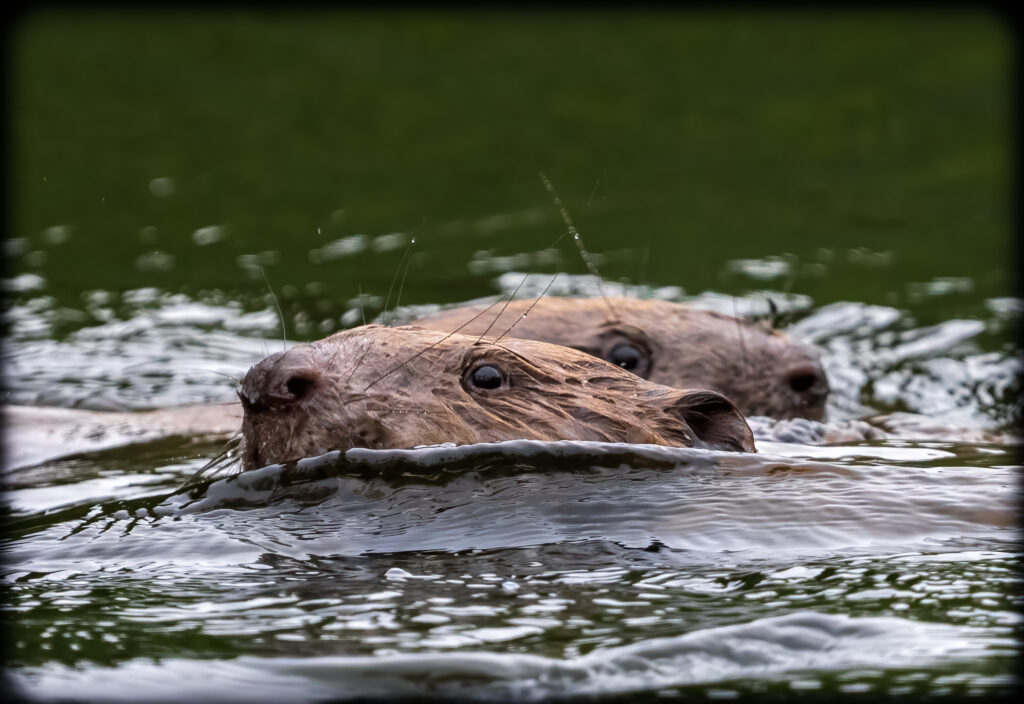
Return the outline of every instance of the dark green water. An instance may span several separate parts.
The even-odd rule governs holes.
[[[562,294],[586,289],[585,266],[568,238],[548,249],[567,229],[537,173],[548,174],[607,280],[653,295],[745,312],[771,291],[793,333],[821,345],[835,392],[833,420],[901,410],[999,434],[1020,420],[1018,351],[1013,334],[1022,310],[1011,230],[1011,35],[997,18],[975,13],[363,13],[133,12],[26,13],[11,28],[9,215],[6,239],[5,399],[19,403],[113,408],[231,399],[233,376],[281,341],[267,280],[281,304],[289,340],[313,339],[355,323],[378,315],[411,239],[402,305],[450,304],[515,287],[513,272],[561,273]],[[5,603],[11,671],[31,697],[142,698],[404,695],[413,692],[519,698],[605,693],[702,697],[860,695],[992,696],[1010,688],[1018,635],[1017,447],[994,435],[990,443],[944,437],[833,449],[765,446],[761,461],[680,459],[676,474],[644,465],[567,470],[556,452],[533,474],[467,472],[450,479],[396,484],[341,475],[328,494],[162,515],[156,507],[218,447],[178,440],[48,463],[8,475]]]
[[[265,285],[236,264],[239,255],[273,251],[266,270],[292,314],[315,307],[303,287],[318,282],[317,299],[335,301],[386,290],[398,259],[373,252],[311,265],[307,251],[339,237],[403,232],[416,237],[418,252],[403,297],[410,302],[458,301],[491,292],[487,277],[467,274],[466,264],[479,249],[502,255],[541,250],[565,230],[536,176],[547,171],[593,251],[614,253],[601,272],[606,278],[679,285],[690,291],[743,288],[723,271],[726,261],[790,253],[808,265],[830,250],[840,261],[824,275],[802,267],[791,286],[821,302],[844,299],[898,305],[906,301],[906,284],[947,276],[972,278],[976,298],[1004,294],[1010,284],[1010,40],[1005,28],[989,16],[957,13],[855,14],[511,14],[494,11],[473,15],[440,14],[28,14],[12,30],[13,206],[10,234],[48,255],[42,267],[14,257],[11,268],[41,272],[59,302],[76,306],[82,290],[152,287],[194,294],[211,288],[258,298]],[[891,253],[891,265],[867,270],[843,256],[852,248]],[[152,249],[175,257],[166,271],[141,270],[134,263]],[[535,219],[489,229],[479,222],[495,215],[538,211]],[[190,235],[211,224],[225,228],[224,240],[198,248]],[[934,319],[978,311],[956,295]],[[148,188],[153,178],[173,178],[173,194],[156,198]],[[50,246],[43,232],[56,225],[70,228],[66,242]],[[581,262],[563,247],[563,269],[583,272]]]

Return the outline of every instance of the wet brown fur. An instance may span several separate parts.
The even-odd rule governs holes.
[[[487,339],[418,328],[366,325],[272,355],[251,368],[238,391],[244,406],[242,461],[246,469],[352,447],[399,448],[448,442],[463,444],[518,439],[622,442],[754,451],[753,436],[741,414],[729,400],[713,392],[671,388],[643,380],[593,356],[568,348],[531,340],[505,338],[495,344]],[[500,368],[506,380],[499,389],[476,389],[470,381],[471,372],[483,363]]]
[[[679,388],[707,388],[728,396],[746,415],[764,415],[780,419],[800,417],[823,421],[828,387],[815,349],[785,334],[737,318],[666,301],[619,297],[597,298],[544,298],[512,302],[495,323],[493,314],[484,315],[460,330],[463,334],[479,335],[489,326],[493,335],[516,323],[507,336],[538,340],[571,347],[607,359],[610,349],[626,340],[648,352],[648,369],[637,371],[640,376],[656,383]],[[440,330],[454,330],[478,313],[483,305],[461,306],[413,321],[413,325]],[[782,377],[785,372],[804,367],[818,370],[821,376],[819,394],[795,394]],[[533,305],[526,318],[520,317]]]

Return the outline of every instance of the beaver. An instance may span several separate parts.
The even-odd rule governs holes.
[[[538,340],[570,347],[601,358],[650,381],[678,388],[705,388],[727,395],[746,416],[769,416],[776,419],[803,418],[822,422],[830,387],[816,349],[783,333],[726,315],[667,301],[618,297],[594,298],[547,298],[513,301],[498,316],[498,307],[480,315],[486,304],[460,306],[411,321],[412,325],[449,332],[456,330],[463,334],[499,336],[515,323],[508,336]]]
[[[755,452],[752,433],[742,414],[728,398],[714,391],[675,389],[648,381],[596,357],[570,348],[532,340],[482,338],[407,326],[393,327],[371,324],[336,333],[326,338],[270,355],[249,369],[238,390],[243,409],[241,458],[243,470],[351,447],[382,449],[444,443],[464,444],[519,439],[624,442]]]
[[[770,415],[778,419],[823,417],[828,384],[813,349],[777,332],[770,332],[731,317],[661,301],[619,298],[603,299],[542,298],[538,304],[527,301],[512,302],[489,333],[497,337],[518,319],[509,335],[557,342],[603,358],[652,381],[670,386],[704,388],[728,395],[748,415]],[[209,407],[200,406],[130,413],[115,413],[77,409],[34,409],[15,406],[0,407],[6,429],[4,467],[29,466],[55,458],[177,435],[225,435],[239,428],[242,413],[237,403]],[[422,319],[415,324],[450,334],[483,307],[469,305]],[[479,336],[487,328],[494,315],[482,315],[463,329]],[[609,305],[630,324],[613,323]],[[756,368],[775,381],[769,385],[755,375]],[[532,304],[533,308],[525,319],[520,317]],[[433,442],[449,440],[435,435]],[[501,344],[513,344],[506,338]]]

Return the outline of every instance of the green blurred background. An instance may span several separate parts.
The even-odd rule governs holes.
[[[288,318],[327,322],[288,330],[292,338],[315,337],[348,309],[358,290],[384,296],[403,252],[384,241],[345,256],[321,258],[319,248],[340,238],[398,233],[417,239],[402,303],[459,301],[496,291],[487,258],[542,251],[566,229],[537,173],[548,174],[608,279],[730,292],[788,286],[821,304],[840,299],[910,306],[912,289],[942,276],[969,282],[914,310],[921,322],[981,314],[986,297],[1009,295],[1015,275],[1010,228],[1011,38],[998,17],[969,12],[502,12],[362,12],[130,11],[39,11],[20,16],[11,30],[11,211],[7,237],[8,275],[39,274],[57,305],[80,309],[84,291],[118,292],[148,286],[201,298],[216,294],[262,308],[268,287],[252,263],[262,264]],[[729,260],[778,256],[794,263],[792,279],[755,280],[730,270]],[[568,238],[560,243],[561,260],[534,260],[527,270],[586,273]]]

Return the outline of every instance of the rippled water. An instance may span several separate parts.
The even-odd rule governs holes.
[[[804,298],[774,293],[777,305],[798,320],[789,330],[821,345],[836,392],[829,413],[833,422],[899,410],[913,418],[921,438],[811,446],[761,440],[758,456],[645,446],[527,442],[401,451],[356,450],[214,480],[181,492],[179,488],[219,447],[184,437],[53,461],[8,473],[10,525],[6,564],[15,684],[34,696],[134,699],[277,700],[411,695],[531,699],[570,694],[673,694],[717,698],[762,693],[918,693],[990,696],[1011,690],[1019,634],[1018,449],[1007,435],[1019,414],[1016,357],[978,345],[1013,321],[1015,306],[993,303],[989,320],[956,320],[917,328],[895,309],[849,302],[815,308]],[[87,314],[106,321],[54,338],[51,327],[64,313],[39,297],[10,311],[14,334],[8,354],[8,398],[21,403],[127,408],[230,399],[233,380],[255,359],[280,346],[273,311],[240,314],[237,306],[141,289],[121,297],[116,315],[109,299],[91,302]],[[766,305],[758,294],[738,299],[710,293],[688,298],[694,305],[758,316]],[[564,276],[558,294],[589,293],[593,279]],[[631,290],[636,294],[683,299],[678,288]],[[530,277],[520,293],[548,285],[547,277]],[[515,287],[523,277],[506,273],[498,287]]]
[[[586,267],[537,171],[545,170],[611,292],[657,297],[771,321],[822,348],[831,384],[830,427],[885,429],[872,441],[853,431],[830,445],[810,431],[781,436],[757,418],[758,455],[577,443],[536,443],[333,454],[179,489],[222,445],[200,437],[179,437],[63,457],[61,442],[40,442],[44,462],[5,470],[4,603],[10,679],[29,697],[51,701],[303,701],[433,694],[445,699],[540,699],[575,695],[635,699],[991,697],[1012,690],[1020,644],[1020,346],[1013,333],[1024,309],[1011,263],[1013,37],[998,17],[973,12],[699,13],[203,13],[49,10],[24,14],[11,24],[11,219],[4,238],[3,402],[122,411],[234,400],[234,381],[263,354],[380,316],[389,322],[521,285],[518,296],[597,294]]]

